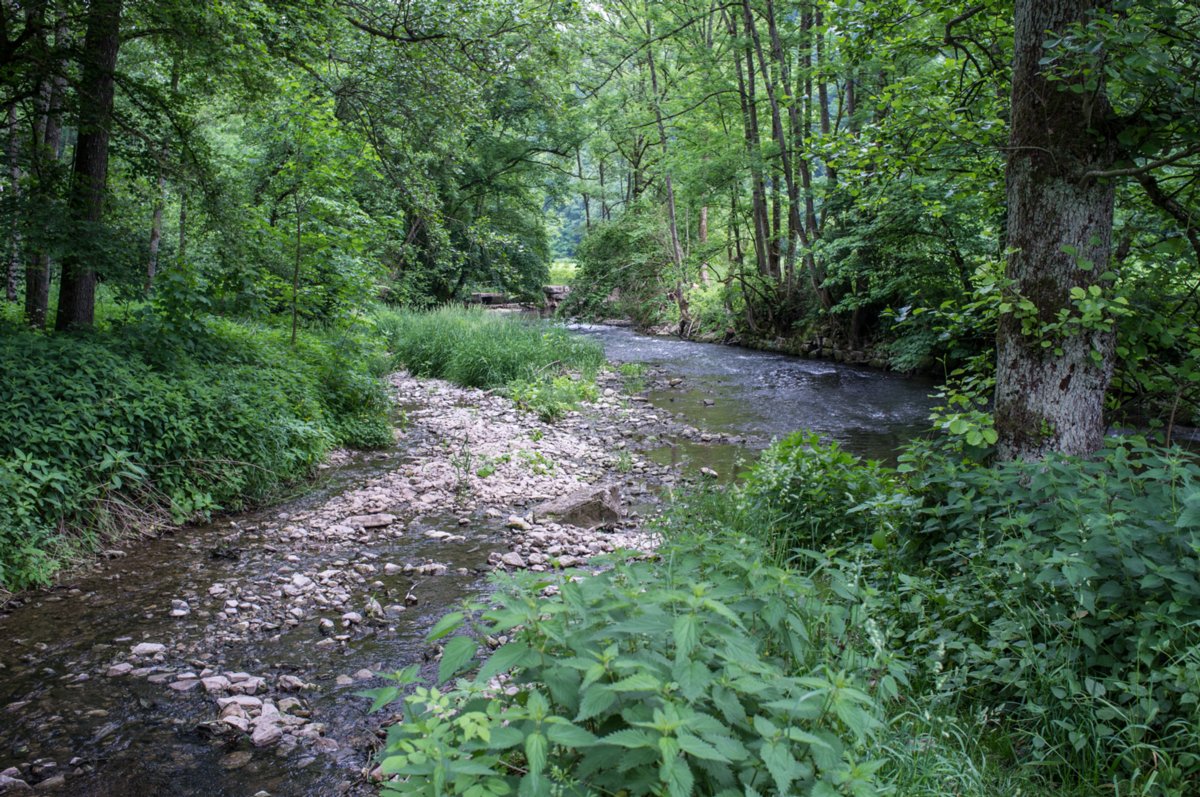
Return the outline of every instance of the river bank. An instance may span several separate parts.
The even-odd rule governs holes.
[[[601,374],[599,400],[551,425],[517,409],[508,397],[434,380],[394,374],[389,381],[404,418],[391,450],[342,456],[318,493],[281,507],[231,517],[109,553],[111,558],[51,590],[26,593],[4,607],[0,631],[8,643],[0,654],[0,770],[13,790],[19,782],[75,795],[142,794],[210,795],[367,793],[381,719],[366,716],[367,702],[354,693],[382,683],[379,674],[437,658],[422,636],[447,606],[487,589],[485,575],[498,568],[543,570],[585,565],[589,557],[618,548],[650,550],[656,542],[643,523],[684,477],[642,455],[666,437],[727,444],[727,436],[706,434],[627,394],[619,374]],[[553,521],[532,512],[539,503],[596,486],[617,488],[624,515],[591,530]]]

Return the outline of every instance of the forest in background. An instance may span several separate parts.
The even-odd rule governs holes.
[[[208,314],[326,328],[348,325],[371,302],[427,307],[485,289],[537,301],[553,256],[578,257],[579,280],[567,314],[632,317],[640,326],[915,370],[990,380],[993,340],[1032,317],[1054,350],[1079,324],[1111,323],[1117,340],[1100,371],[1114,370],[1106,411],[1112,419],[1169,424],[1194,420],[1198,404],[1196,135],[1197,13],[1180,2],[1120,3],[1097,15],[1067,13],[1035,63],[1061,103],[1058,144],[1013,139],[1013,4],[708,2],[388,3],[355,2],[93,3],[45,1],[4,5],[5,189],[0,197],[9,320],[64,329],[106,323],[152,312],[174,324]],[[1101,189],[1087,201],[1116,204],[1100,248],[1111,255],[1085,279],[1067,272],[1060,281],[1086,295],[1036,298],[1031,282],[1005,272],[1016,243],[1004,176],[1007,162],[1038,152]],[[1050,258],[1067,271],[1096,260],[1085,239],[1066,244],[1049,228]],[[1071,152],[1065,141],[1102,140],[1097,152]],[[1033,207],[1021,226],[1038,232],[1046,212]]]

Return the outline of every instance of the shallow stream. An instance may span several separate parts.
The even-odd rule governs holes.
[[[368,546],[307,543],[300,535],[285,536],[289,517],[406,465],[411,438],[385,454],[358,455],[328,469],[308,495],[268,510],[243,513],[145,542],[131,541],[100,567],[51,590],[27,594],[0,611],[0,771],[17,765],[21,777],[51,793],[104,797],[228,797],[372,794],[375,788],[364,780],[375,731],[358,690],[382,683],[372,675],[429,659],[424,633],[447,608],[484,589],[489,554],[505,548],[505,511],[413,514],[399,506],[384,509],[405,516],[403,533],[375,538]],[[648,455],[662,464],[678,462],[735,474],[737,459],[794,429],[807,428],[842,442],[853,452],[887,460],[899,444],[920,430],[928,411],[930,383],[875,371],[754,351],[638,335],[624,328],[586,327],[579,330],[603,342],[610,360],[652,364],[656,377],[643,397],[658,412],[667,411],[715,439],[666,440]],[[270,685],[291,673],[313,686],[297,695],[306,721],[326,726],[319,744],[257,749],[245,738],[209,732],[217,716],[213,697],[202,690],[173,691],[167,683],[186,668],[262,675]],[[299,575],[334,571],[359,603],[369,598],[394,607],[415,594],[415,606],[349,627],[319,629],[314,616],[241,635],[229,632],[239,610],[251,615],[258,607],[224,608],[212,591],[214,583],[235,588],[243,605]],[[158,677],[108,676],[113,663],[127,659],[132,646],[145,641],[166,643],[172,658]],[[433,560],[446,564],[450,572],[430,577],[384,570],[384,564]],[[182,600],[191,606],[187,616],[171,616],[172,607]],[[319,644],[341,634],[338,645]]]

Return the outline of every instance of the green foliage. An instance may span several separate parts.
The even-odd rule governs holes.
[[[908,512],[908,503],[894,475],[872,460],[866,462],[842,450],[835,441],[824,445],[815,434],[798,432],[774,444],[766,451],[735,495],[739,508],[757,519],[759,524],[758,535],[780,559],[789,559],[801,551],[852,547],[868,539],[881,548],[902,528]]]
[[[510,384],[508,393],[518,405],[536,414],[543,420],[549,422],[555,421],[584,402],[594,402],[598,397],[598,391],[593,380],[564,375],[527,381],[523,380]]]
[[[517,403],[547,420],[556,419],[582,402],[596,399],[595,375],[605,358],[599,345],[556,326],[475,309],[448,307],[428,312],[379,311],[375,322],[392,351],[394,364],[408,368],[414,375],[444,378],[468,387],[490,388],[505,387]]]
[[[1061,789],[1083,793],[1111,782],[1122,793],[1181,794],[1200,784],[1200,706],[1200,579],[1200,463],[1180,450],[1155,448],[1136,438],[1115,441],[1095,460],[1056,458],[983,467],[966,458],[961,440],[912,444],[895,471],[862,461],[801,435],[773,446],[739,491],[696,500],[683,527],[728,527],[756,537],[798,566],[812,560],[805,547],[863,564],[870,610],[914,667],[913,712],[953,705],[962,724],[986,716],[1009,767],[1035,762],[1040,776]],[[977,748],[965,754],[974,761],[987,752]]]
[[[471,629],[478,636],[507,634],[511,640],[485,657],[478,672],[439,689],[422,687],[404,697],[397,686],[374,691],[376,708],[399,699],[404,720],[390,729],[382,761],[386,794],[440,795],[745,795],[870,795],[879,793],[874,774],[881,762],[864,760],[862,749],[879,727],[880,701],[895,695],[903,676],[859,629],[869,625],[852,582],[831,569],[816,580],[771,566],[731,537],[670,547],[655,561],[611,560],[605,571],[579,579],[564,575],[553,579],[554,596],[545,598],[547,582],[529,574],[506,584]],[[473,636],[458,635],[446,642],[437,677],[441,685],[474,664],[481,651]],[[432,631],[429,640],[446,639],[469,623],[467,613],[448,614]],[[396,676],[402,685],[417,678],[412,669]]]
[[[279,485],[306,476],[333,444],[376,445],[391,442],[387,395],[375,375],[366,370],[371,360],[365,339],[348,334],[303,335],[293,350],[280,330],[208,319],[186,349],[171,346],[137,326],[90,338],[49,337],[9,327],[0,336],[0,369],[6,374],[0,389],[0,512],[6,519],[0,532],[0,584],[11,589],[44,583],[67,559],[127,529],[196,518],[267,497]]]
[[[646,204],[642,204],[629,209],[613,220],[597,224],[584,237],[577,250],[578,270],[575,286],[562,308],[561,313],[596,318],[628,317],[644,328],[661,323],[669,317],[670,305],[666,297],[670,275],[665,273],[671,260],[670,250],[664,246],[666,232],[660,209]]]
[[[922,504],[900,553],[905,574],[893,587],[905,642],[916,658],[937,662],[942,689],[961,690],[972,702],[986,706],[1018,736],[1022,745],[1063,779],[1117,780],[1146,793],[1174,793],[1200,782],[1200,757],[1196,754],[1200,685],[1200,589],[1200,465],[1179,450],[1154,449],[1134,439],[1110,443],[1104,457],[1091,462],[1057,457],[1040,463],[1013,462],[985,470],[917,448],[907,459],[912,493]]]

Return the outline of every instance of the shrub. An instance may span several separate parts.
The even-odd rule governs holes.
[[[202,517],[212,510],[238,506],[267,497],[278,485],[306,476],[332,445],[390,442],[387,396],[382,386],[353,354],[353,341],[306,333],[293,350],[281,331],[208,319],[185,349],[131,327],[87,338],[46,336],[11,327],[0,338],[0,479],[0,584],[13,589],[46,582],[63,561],[126,529]]]
[[[751,511],[762,525],[756,535],[783,560],[800,550],[823,550],[830,547],[846,548],[869,540],[879,548],[903,526],[909,513],[909,503],[894,474],[876,462],[863,460],[845,451],[835,441],[824,445],[815,433],[797,432],[777,442],[765,451],[735,497],[744,510]]]
[[[917,450],[907,459],[917,467],[910,483],[922,506],[902,555],[905,575],[895,586],[895,610],[915,659],[939,662],[944,689],[962,689],[967,698],[988,708],[1022,738],[1023,746],[1063,779],[1123,780],[1150,793],[1177,793],[1200,784],[1200,484],[1200,466],[1182,451],[1151,448],[1138,438],[1111,442],[1102,458],[1091,461],[1059,457],[1036,463],[1005,463],[990,469],[960,465],[957,461]]]
[[[741,541],[727,538],[699,546],[672,546],[656,561],[611,561],[609,570],[582,578],[555,576],[553,597],[542,597],[547,583],[529,574],[507,583],[476,624],[463,613],[449,614],[431,631],[430,640],[443,639],[471,623],[479,636],[509,634],[513,639],[492,653],[474,675],[442,689],[421,688],[401,699],[401,688],[417,678],[415,667],[396,676],[398,685],[373,692],[376,708],[398,699],[403,704],[404,720],[390,729],[382,763],[383,773],[396,776],[384,788],[384,794],[559,795],[874,795],[877,763],[860,760],[861,745],[879,727],[880,701],[896,693],[899,673],[888,670],[883,652],[859,636],[860,645],[847,644],[866,623],[851,584],[837,574],[824,573],[821,587],[812,579],[767,564]],[[473,664],[479,648],[473,636],[459,635],[446,641],[437,679],[442,683]]]

